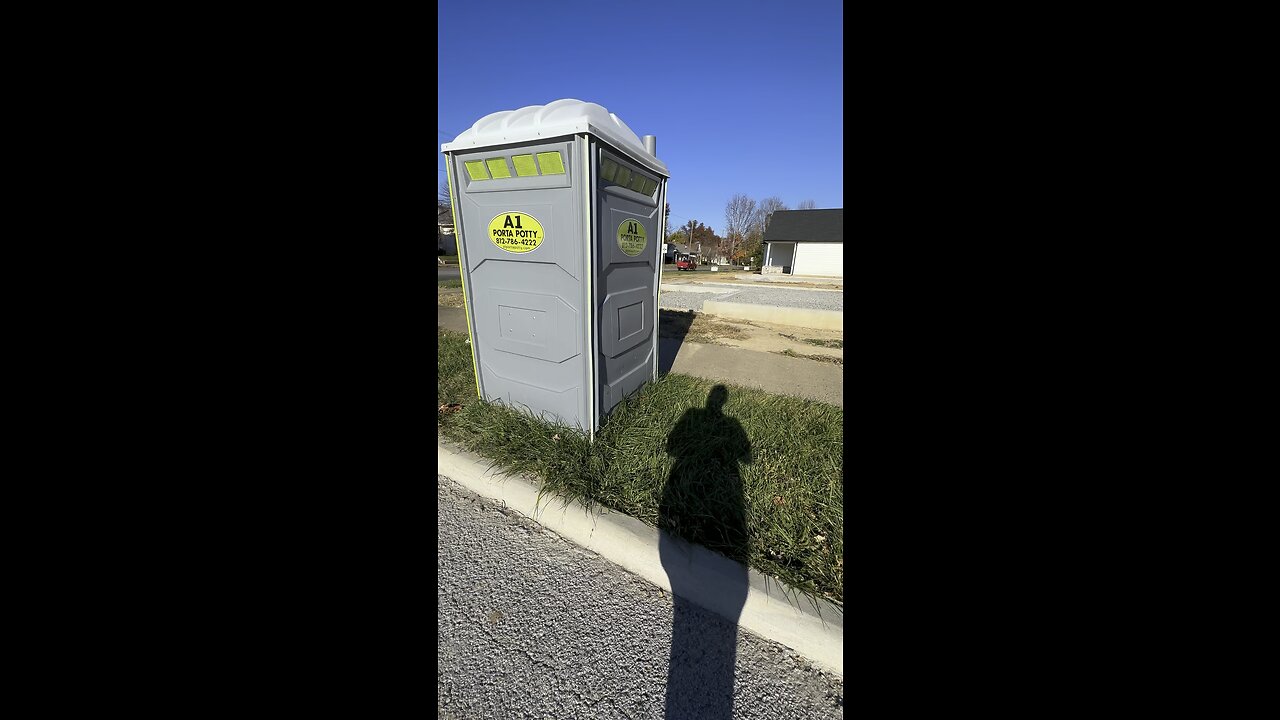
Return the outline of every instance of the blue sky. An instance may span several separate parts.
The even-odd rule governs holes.
[[[638,135],[656,135],[658,156],[672,172],[668,192],[673,229],[694,218],[723,235],[725,203],[737,192],[758,200],[774,194],[794,209],[801,200],[814,199],[818,208],[843,208],[843,12],[840,0],[769,2],[701,0],[674,2],[439,0],[437,182],[445,177],[440,147],[487,114],[569,98],[598,103],[619,116]]]

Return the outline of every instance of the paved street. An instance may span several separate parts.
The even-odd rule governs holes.
[[[460,271],[458,266],[438,266],[438,280],[455,279],[460,277]]]
[[[843,680],[819,670],[785,647],[752,635],[713,614],[681,602],[678,614],[669,594],[492,501],[483,499],[438,475],[438,717],[459,720],[489,718],[618,718],[675,720],[679,718],[843,718]],[[680,619],[673,659],[672,617]]]

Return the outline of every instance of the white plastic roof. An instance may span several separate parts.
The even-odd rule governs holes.
[[[615,148],[649,169],[669,177],[666,165],[645,150],[643,142],[622,120],[599,104],[570,99],[561,99],[542,106],[536,105],[523,107],[517,110],[496,112],[482,118],[452,141],[441,145],[442,152],[468,150],[512,143],[534,141],[579,133],[590,133],[605,140]]]

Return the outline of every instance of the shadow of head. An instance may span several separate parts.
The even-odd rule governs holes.
[[[721,414],[721,411],[728,398],[728,392],[726,387],[722,385],[717,385],[711,391],[708,396],[707,403],[707,409],[717,414]]]

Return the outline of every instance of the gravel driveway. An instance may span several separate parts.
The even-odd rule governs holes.
[[[819,292],[780,288],[752,288],[724,296],[718,296],[718,299],[732,302],[812,309],[834,310],[843,311],[843,292]]]
[[[703,303],[709,299],[722,299],[726,295],[695,292],[674,292],[662,290],[660,294],[659,302],[660,308],[679,310],[689,310],[702,311]]]
[[[704,301],[713,300],[786,307],[843,311],[843,292],[821,292],[783,288],[760,288],[752,287],[739,290],[727,289],[726,293],[686,292],[662,290],[660,294],[660,307],[665,309],[702,311]]]

